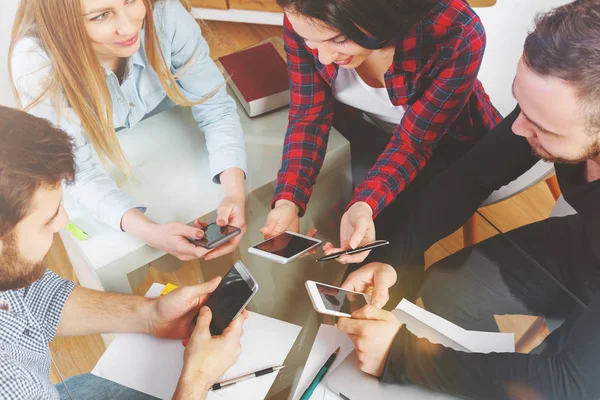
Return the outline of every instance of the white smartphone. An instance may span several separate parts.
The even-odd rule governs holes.
[[[323,314],[331,315],[341,317],[350,317],[351,313],[369,304],[370,304],[370,296],[363,293],[345,290],[338,287],[312,281],[306,281],[305,285],[312,303],[316,311]]]
[[[281,264],[285,264],[307,252],[319,245],[323,242],[318,239],[296,233],[287,231],[249,248],[248,252],[271,260]]]
[[[242,262],[238,261],[232,267],[222,280],[218,286],[205,303],[212,311],[212,318],[209,329],[212,336],[217,336],[222,334],[225,328],[235,319],[251,300],[258,290],[258,284],[247,269]],[[196,315],[193,320],[195,324],[198,315]]]

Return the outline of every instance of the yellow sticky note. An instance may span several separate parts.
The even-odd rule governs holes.
[[[76,239],[81,240],[85,240],[88,236],[88,234],[79,228],[74,224],[71,222],[69,222],[66,227],[66,230],[72,234]]]
[[[161,293],[161,296],[163,296],[169,293],[178,287],[178,286],[175,285],[170,283],[167,283]]]

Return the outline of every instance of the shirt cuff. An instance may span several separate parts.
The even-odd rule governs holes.
[[[385,208],[385,204],[383,202],[383,197],[378,201],[374,198],[370,196],[365,196],[359,194],[353,198],[347,206],[346,211],[354,204],[358,202],[365,202],[370,206],[373,211],[372,217],[374,221],[380,212]]]
[[[95,217],[113,228],[122,232],[121,225],[121,220],[126,212],[134,208],[140,210],[143,214],[148,209],[124,191],[119,191],[106,195],[98,204]]]
[[[271,208],[275,208],[275,203],[279,200],[287,200],[295,204],[299,207],[298,216],[301,217],[305,214],[309,197],[305,192],[298,188],[292,185],[282,184],[278,184],[273,198],[271,202]]]
[[[404,324],[398,332],[392,344],[386,360],[383,375],[379,378],[381,382],[390,383],[409,383],[405,376],[406,364],[406,355],[407,353],[405,348],[408,342],[409,337],[411,334]]]
[[[226,170],[232,168],[239,168],[243,171],[245,176],[247,176],[247,156],[245,151],[236,149],[222,150],[216,154],[210,156],[210,169],[213,182],[220,184],[220,174]]]

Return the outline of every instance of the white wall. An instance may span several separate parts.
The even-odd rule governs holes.
[[[19,1],[17,0],[0,0],[0,105],[16,107],[16,103],[12,91],[8,74],[7,58],[10,41],[10,34]]]

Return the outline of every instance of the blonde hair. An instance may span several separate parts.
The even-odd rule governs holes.
[[[9,52],[9,72],[12,78],[11,60],[14,47],[21,37],[35,37],[48,55],[52,69],[45,88],[30,104],[23,106],[20,102],[15,83],[11,80],[20,107],[26,111],[32,108],[48,95],[52,97],[52,102],[59,114],[63,97],[78,116],[89,140],[104,166],[108,167],[111,163],[127,177],[132,177],[133,173],[118,140],[113,123],[112,110],[112,101],[106,80],[105,73],[92,47],[85,28],[81,14],[81,0],[21,0],[14,24]],[[153,18],[154,4],[159,0],[142,0],[146,8],[145,25],[145,52],[149,64],[157,74],[161,84],[168,97],[177,104],[188,106],[202,103],[212,96],[221,88],[222,84],[199,101],[189,101],[182,92],[176,82],[178,78],[194,60],[195,54],[188,63],[175,75],[170,72],[161,50]],[[186,9],[191,11],[187,0],[180,0]]]

